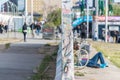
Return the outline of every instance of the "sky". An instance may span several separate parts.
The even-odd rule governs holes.
[[[116,2],[120,2],[120,0],[113,0]]]

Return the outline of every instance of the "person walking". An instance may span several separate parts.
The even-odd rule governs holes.
[[[6,24],[4,28],[6,33],[8,32],[8,25]]]
[[[36,35],[35,30],[36,30],[35,23],[32,23],[30,26],[32,32],[32,36],[34,39]]]
[[[36,31],[38,36],[39,36],[41,28],[41,27],[40,23],[37,23],[36,26]]]
[[[24,42],[26,42],[26,38],[27,32],[27,24],[25,22],[22,28],[22,30],[24,38]]]

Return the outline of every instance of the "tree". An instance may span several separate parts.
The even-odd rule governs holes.
[[[116,16],[120,16],[120,9],[119,5],[115,4],[113,6],[113,12],[114,14],[112,15]]]
[[[103,0],[99,0],[98,5],[99,3],[99,11],[100,13],[98,14],[103,15],[104,15],[104,1]]]
[[[55,26],[59,26],[61,23],[61,9],[57,9],[48,14],[47,19],[48,22],[54,23]]]
[[[108,6],[109,15],[112,15],[113,13],[113,9],[112,2],[114,1],[110,0],[109,0],[108,4],[109,8]]]
[[[84,14],[85,2],[85,0],[81,0],[81,2],[79,4],[81,11],[82,14]]]

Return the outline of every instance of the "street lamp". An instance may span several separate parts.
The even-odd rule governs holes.
[[[31,0],[31,21],[33,24],[33,0]]]
[[[25,22],[27,22],[27,12],[28,14],[27,9],[27,0],[25,0]]]
[[[87,0],[87,38],[89,38],[89,0]]]
[[[108,25],[108,0],[106,0],[106,9],[105,22],[105,42],[107,42],[107,37]]]

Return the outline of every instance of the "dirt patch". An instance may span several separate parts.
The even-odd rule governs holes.
[[[31,80],[54,80],[56,71],[56,59],[58,47],[58,45],[51,45],[47,46],[45,45],[46,46],[41,46],[38,51],[39,51],[40,54],[45,54],[45,57],[42,62],[38,67],[37,70],[37,74],[34,75]]]
[[[9,43],[17,42],[21,41],[21,39],[13,38],[5,38],[1,39],[0,37],[0,44],[4,44]]]
[[[0,50],[8,49],[11,43],[20,42],[21,40],[22,39],[12,38],[5,38],[1,39],[0,37]]]

